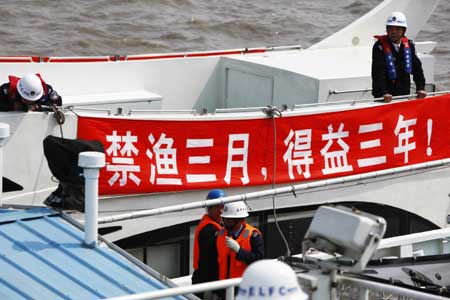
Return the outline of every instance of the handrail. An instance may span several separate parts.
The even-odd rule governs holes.
[[[382,239],[378,247],[378,250],[401,246],[407,244],[411,244],[429,241],[439,239],[445,239],[450,237],[450,228],[446,227],[448,228],[443,228],[424,232],[416,233],[388,238]]]
[[[80,107],[71,105],[69,106],[62,108],[71,111],[84,111],[101,112],[105,112],[109,115],[111,115],[111,109],[95,108]]]
[[[170,288],[167,289],[130,295],[108,298],[104,300],[142,300],[161,299],[169,297],[189,294],[199,292],[203,292],[226,288],[226,300],[234,300],[234,287],[238,285],[242,282],[242,278],[236,278],[234,279],[230,279],[197,284],[191,286]],[[359,278],[343,275],[336,275],[335,283],[360,287],[363,291],[359,295],[366,295],[361,299],[368,299],[368,289],[376,290],[408,298],[427,300],[443,300],[448,298],[398,286],[379,282],[368,279]],[[297,276],[311,282],[315,278],[314,274],[300,274],[297,274]],[[331,300],[333,292],[328,291],[322,291],[324,296],[329,295]],[[320,289],[327,289],[325,287],[319,288]]]
[[[265,109],[267,109],[267,106],[263,106],[265,107],[246,107],[228,108],[221,108],[215,109],[215,113],[228,113],[245,112],[262,111]]]
[[[155,291],[117,297],[109,298],[104,300],[145,300],[156,299],[199,292],[203,292],[208,291],[222,289],[226,288],[226,300],[234,300],[234,287],[240,284],[243,278],[235,278],[233,279],[229,279],[198,284],[182,287],[178,287]]]
[[[280,46],[265,47],[266,51],[277,51],[294,50],[302,50],[303,48],[299,43],[298,45]]]
[[[348,276],[337,275],[337,281],[344,284],[351,284],[367,289],[371,289],[381,291],[385,293],[392,293],[396,295],[401,296],[408,298],[426,300],[440,300],[449,299],[444,297],[430,294],[423,292],[411,289],[409,289],[393,285],[367,280],[357,278],[353,278]]]
[[[4,62],[13,63],[82,63],[105,62],[119,62],[141,60],[163,59],[180,58],[188,58],[212,56],[232,55],[253,54],[277,51],[296,50],[302,50],[302,45],[289,45],[287,46],[274,46],[254,48],[244,48],[223,50],[188,52],[162,53],[129,55],[120,55],[116,54],[114,55],[92,56],[70,56],[66,57],[52,56],[0,56],[0,63]]]
[[[295,104],[292,108],[292,110],[300,108],[311,107],[320,106],[337,105],[348,104],[353,105],[357,103],[361,103],[379,101],[385,99],[382,97],[378,98],[370,98],[355,100],[334,101],[334,102],[315,103],[299,104]],[[392,101],[398,100],[405,101],[416,97],[416,94],[411,94],[407,95],[394,96]],[[446,94],[450,94],[450,90],[445,90],[447,91],[443,91],[433,92],[427,93],[427,97],[429,96],[433,96]]]
[[[128,113],[129,116],[133,114],[131,113],[155,113],[159,114],[168,113],[185,113],[195,114],[199,113],[195,109],[189,110],[157,110],[159,109],[151,110],[146,110],[134,109],[130,109]]]
[[[256,199],[264,197],[291,193],[295,194],[296,191],[328,186],[328,185],[345,183],[387,175],[392,175],[397,173],[450,164],[450,158],[447,159],[439,160],[412,165],[359,174],[336,178],[316,181],[312,182],[266,190],[262,191],[236,195],[210,200],[199,201],[195,202],[152,209],[103,217],[98,219],[98,224],[110,223],[124,220],[133,219],[174,212],[185,211],[183,210],[193,209],[239,201],[244,201],[250,199]]]
[[[361,92],[365,92],[372,91],[372,89],[370,88],[366,88],[364,89],[348,90],[343,91],[335,90],[329,90],[329,95],[335,94],[333,95],[349,93]]]

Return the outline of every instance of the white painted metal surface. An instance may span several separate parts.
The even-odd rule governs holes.
[[[417,233],[383,239],[380,244],[374,258],[393,257],[398,257],[400,258],[418,256],[446,254],[450,254],[450,227],[440,229]]]
[[[2,201],[3,193],[3,179],[2,181],[3,173],[3,147],[6,142],[6,140],[9,136],[10,134],[10,130],[9,125],[4,123],[0,123],[0,207],[4,206],[3,205],[3,199]]]
[[[177,287],[169,289],[152,292],[138,294],[118,297],[110,298],[106,300],[138,300],[161,299],[167,297],[179,295],[184,295],[192,293],[208,291],[216,290],[226,288],[227,290],[227,300],[234,300],[234,292],[233,294],[234,287],[238,286],[242,279],[243,278],[236,278],[232,279],[229,279],[211,282],[198,284],[185,287]],[[230,286],[232,288],[229,293]]]
[[[53,58],[42,61],[30,58],[21,63],[0,62],[0,80],[5,81],[10,73],[19,76],[32,72],[39,72],[63,97],[63,103],[79,106],[72,112],[66,112],[66,123],[61,127],[65,138],[75,138],[77,134],[77,114],[107,117],[120,111],[125,115],[131,110],[200,110],[204,108],[211,112],[218,108],[232,108],[240,104],[226,93],[231,91],[236,99],[245,99],[246,106],[283,105],[323,103],[354,99],[370,98],[370,47],[374,28],[371,24],[382,24],[389,11],[407,9],[411,35],[422,27],[428,14],[434,9],[438,1],[386,0],[376,9],[331,39],[305,50],[297,46],[273,49],[263,48],[252,51],[239,50],[159,55],[141,55],[115,60],[108,58]],[[363,178],[354,182],[338,183],[304,191],[296,197],[292,193],[277,197],[277,207],[283,208],[352,201],[383,204],[399,208],[418,215],[441,227],[447,226],[449,167],[435,167],[422,171],[410,170],[401,176],[385,174],[377,178]],[[9,159],[4,162],[4,176],[24,186],[22,191],[10,192],[2,199],[8,204],[39,205],[58,184],[52,180],[41,146],[42,140],[49,134],[60,136],[60,130],[50,113],[33,113],[9,112],[0,114],[0,121],[11,125],[11,136],[4,150]],[[203,199],[206,192],[200,190],[175,193],[106,197],[100,203],[100,214],[104,217],[139,210],[157,209],[161,207],[186,203]],[[115,240],[167,226],[193,221],[199,218],[202,212],[198,209],[183,213],[121,221],[124,230],[110,234],[108,238]],[[295,108],[284,113],[288,115],[297,115],[383,105],[372,103]],[[202,115],[204,119],[226,119],[267,118],[263,112]],[[192,114],[159,114],[138,112],[127,118],[169,119],[193,119]],[[272,209],[272,201],[267,197],[257,201],[249,200],[250,207],[255,211]],[[427,81],[432,84],[434,70],[432,56],[422,54]],[[351,36],[356,28],[359,36],[367,37],[367,41],[348,48],[347,36]],[[271,186],[237,188],[229,191],[231,195],[254,192]],[[422,48],[418,44],[418,49],[428,54],[435,44],[424,43]],[[430,194],[435,195],[433,208],[423,202]],[[330,90],[346,92],[334,95]],[[95,112],[86,108],[97,108]]]
[[[83,174],[85,178],[85,238],[84,242],[88,247],[95,248],[97,244],[98,228],[98,184],[99,172],[105,165],[105,154],[98,152],[83,152],[79,154],[78,165],[79,167],[83,168]]]
[[[385,33],[385,24],[387,17],[391,12],[400,11],[404,13],[407,19],[408,26],[407,33],[408,37],[414,39],[422,28],[439,2],[439,0],[428,0],[424,1],[416,0],[385,0],[372,10],[343,29],[309,48],[311,49],[330,48],[365,46],[369,46],[373,44],[373,36]]]

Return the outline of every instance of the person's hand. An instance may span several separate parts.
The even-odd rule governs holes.
[[[226,239],[226,246],[231,250],[237,253],[239,251],[240,247],[240,245],[235,240],[230,237],[227,236]]]
[[[423,98],[425,98],[427,96],[427,92],[424,90],[418,90],[416,93],[418,99]]]
[[[384,94],[383,96],[385,104],[386,103],[388,103],[392,101],[392,95],[390,94]]]
[[[40,111],[40,105],[36,103],[34,103],[28,106],[29,107],[29,111]]]

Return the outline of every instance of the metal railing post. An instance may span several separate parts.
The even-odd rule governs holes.
[[[226,288],[226,300],[233,300],[235,299],[234,294],[234,286],[231,286]]]
[[[369,291],[368,289],[364,287],[360,287],[359,290],[359,298],[357,299],[364,300],[369,300]]]

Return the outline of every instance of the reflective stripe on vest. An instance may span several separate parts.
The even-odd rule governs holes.
[[[236,259],[236,253],[230,250],[226,245],[226,236],[228,236],[228,232],[226,229],[222,229],[218,234],[217,243],[218,256],[219,272],[219,279],[236,278],[241,277],[247,266],[245,262],[240,261]],[[241,232],[236,240],[242,249],[249,251],[251,251],[251,236],[255,231],[259,234],[261,234],[258,229],[246,223],[245,226]],[[229,273],[228,275],[228,265],[229,263]]]
[[[198,263],[200,254],[199,243],[198,237],[202,229],[209,224],[212,224],[218,231],[221,230],[221,226],[216,222],[207,214],[205,214],[202,218],[199,224],[196,229],[194,239],[194,245],[193,262],[193,266],[194,270],[198,270]]]
[[[382,36],[374,36],[379,40],[382,45],[385,58],[387,73],[389,80],[397,80],[397,74],[395,66],[394,59],[388,36],[386,34]],[[412,62],[411,51],[409,41],[406,37],[402,37],[401,42],[404,46],[403,53],[404,51],[404,69],[407,74],[412,74]]]

